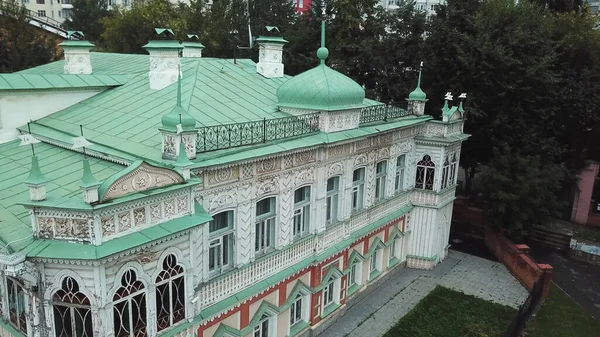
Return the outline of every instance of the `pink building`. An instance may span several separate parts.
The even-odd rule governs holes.
[[[298,14],[301,14],[311,8],[312,0],[295,0],[295,4],[296,10]]]
[[[600,227],[600,211],[598,211],[598,203],[600,203],[600,184],[598,184],[595,189],[596,181],[600,180],[600,163],[596,162],[590,162],[581,172],[579,175],[578,187],[575,194],[571,217],[571,221],[580,224],[585,224]]]

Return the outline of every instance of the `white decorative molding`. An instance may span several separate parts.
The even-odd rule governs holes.
[[[341,162],[336,162],[332,164],[330,164],[327,170],[327,177],[344,174],[343,173],[344,169],[344,163],[343,161]]]
[[[151,189],[182,183],[184,182],[183,178],[178,174],[168,169],[156,167],[150,165],[144,162],[136,169],[120,178],[109,187],[103,197],[103,202],[109,200],[117,198],[131,193],[135,193]]]

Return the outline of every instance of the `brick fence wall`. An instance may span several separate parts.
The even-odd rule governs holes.
[[[521,244],[515,244],[503,235],[489,229],[485,231],[484,241],[487,247],[527,289],[531,291],[535,283],[544,276],[544,297],[548,297],[551,279],[552,267],[547,264],[539,264],[534,261],[532,257],[528,254],[530,249],[527,245]],[[455,201],[452,220],[478,227],[485,225],[484,215],[482,210],[468,205],[462,200],[458,199]]]

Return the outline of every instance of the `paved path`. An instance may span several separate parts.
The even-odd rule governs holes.
[[[320,335],[324,337],[379,337],[389,330],[397,321],[405,315],[422,299],[438,285],[443,286],[485,299],[489,301],[517,308],[520,304],[524,302],[528,294],[526,289],[516,280],[502,264],[477,257],[454,251],[450,251],[449,257],[432,271],[426,271],[406,268],[401,270],[370,294],[347,310],[346,314]]]

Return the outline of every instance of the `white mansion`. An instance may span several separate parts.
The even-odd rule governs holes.
[[[446,100],[441,121],[423,114],[427,99],[420,86],[408,96],[407,109],[366,99],[362,86],[326,65],[328,51],[324,43],[317,53],[321,64],[295,77],[283,75],[282,50],[286,41],[280,36],[260,36],[260,61],[202,58],[199,42],[175,42],[169,30],[157,29],[159,37],[145,46],[149,55],[91,53],[92,43],[72,40],[63,43],[66,59],[13,74],[0,74],[0,315],[0,336],[57,337],[116,337],[309,336],[326,326],[329,317],[344,309],[348,302],[394,268],[432,268],[446,257],[461,144],[468,136],[463,133],[463,109]]]

